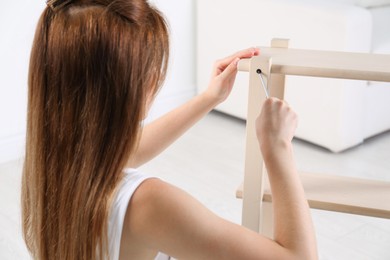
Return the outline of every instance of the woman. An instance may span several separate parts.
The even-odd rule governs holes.
[[[270,240],[245,228],[226,221],[216,216],[183,191],[160,180],[139,172],[135,168],[155,157],[230,94],[235,78],[239,59],[259,55],[259,49],[248,49],[216,62],[208,89],[182,106],[144,128],[142,123],[165,77],[167,67],[169,45],[167,27],[162,15],[144,0],[50,0],[39,21],[31,54],[29,80],[27,142],[22,188],[22,212],[24,237],[29,250],[35,259],[151,259],[165,257],[160,252],[182,259],[316,259],[315,239],[309,212],[293,161],[291,142],[296,125],[296,116],[285,102],[275,99],[267,100],[257,121],[258,138],[270,177],[275,209],[275,240]]]

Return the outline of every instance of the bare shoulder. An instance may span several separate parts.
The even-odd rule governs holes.
[[[156,178],[152,178],[144,181],[135,192],[129,204],[127,211],[127,216],[126,220],[130,224],[131,232],[139,236],[146,236],[150,235],[154,237],[163,234],[175,232],[176,228],[172,229],[173,222],[177,226],[190,224],[191,219],[198,218],[202,212],[209,214],[213,214],[206,209],[206,208],[184,191],[168,183]],[[155,240],[153,239],[148,239],[148,241]]]
[[[155,208],[152,203],[158,195],[157,191],[165,186],[165,183],[158,179],[153,178],[151,179],[147,179],[141,183],[134,193],[129,202],[124,220],[120,250],[120,259],[153,259],[158,252],[158,248],[151,248],[147,242],[145,242],[145,237],[143,234],[147,233],[149,229],[147,223],[151,223],[150,219],[149,219]]]
[[[184,191],[159,179],[148,179],[141,184],[134,194],[129,204],[125,218],[124,231],[139,248],[147,248],[154,252],[163,252],[176,258],[185,259],[262,259],[261,256],[266,257],[275,256],[279,246],[273,241],[267,239],[243,227],[225,220],[217,216]]]

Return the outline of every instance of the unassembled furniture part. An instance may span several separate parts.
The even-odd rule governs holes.
[[[255,121],[266,98],[265,93],[261,86],[261,79],[258,74],[259,69],[265,74],[264,78],[269,88],[270,96],[276,97],[280,99],[284,99],[284,89],[285,75],[293,75],[379,81],[390,82],[390,55],[337,52],[288,49],[288,40],[274,39],[271,44],[271,48],[260,48],[262,55],[247,59],[241,60],[238,66],[240,71],[249,71],[249,90],[246,135],[245,175],[244,182],[237,191],[236,196],[243,199],[242,225],[272,238],[272,195],[269,188],[266,171],[255,133]],[[390,219],[390,183],[378,181],[328,175],[312,174],[305,173],[300,175],[310,207],[318,209],[348,213]]]

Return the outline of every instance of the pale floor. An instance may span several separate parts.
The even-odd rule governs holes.
[[[244,122],[216,113],[211,113],[166,151],[152,162],[142,167],[144,171],[154,174],[190,193],[217,214],[234,222],[240,223],[241,215],[241,201],[235,198],[235,190],[242,180],[243,174],[245,126]],[[315,224],[321,260],[390,260],[390,220],[312,210],[313,218]],[[374,138],[369,139],[362,145],[339,154],[334,154],[326,150],[299,140],[294,140],[294,146],[298,168],[302,171],[327,173],[390,181],[390,131]],[[21,237],[20,224],[20,210],[19,205],[21,160],[0,165],[0,259],[29,259]]]

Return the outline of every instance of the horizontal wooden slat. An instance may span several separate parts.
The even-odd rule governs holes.
[[[309,204],[311,208],[332,211],[390,219],[390,182],[386,182],[347,177],[335,176],[331,175],[315,174],[302,173],[301,178]],[[263,198],[264,201],[272,202],[272,196],[269,187],[266,186]],[[243,198],[243,187],[241,184],[236,193],[237,198]]]
[[[390,82],[390,55],[380,54],[354,53],[330,51],[309,50],[291,49],[277,48],[261,47],[261,56],[272,57],[272,64],[271,73],[289,75],[338,78],[347,79],[378,81],[383,81]],[[244,71],[248,71],[250,66],[250,59],[242,59],[239,64],[239,70]],[[256,59],[256,56],[251,59]]]

